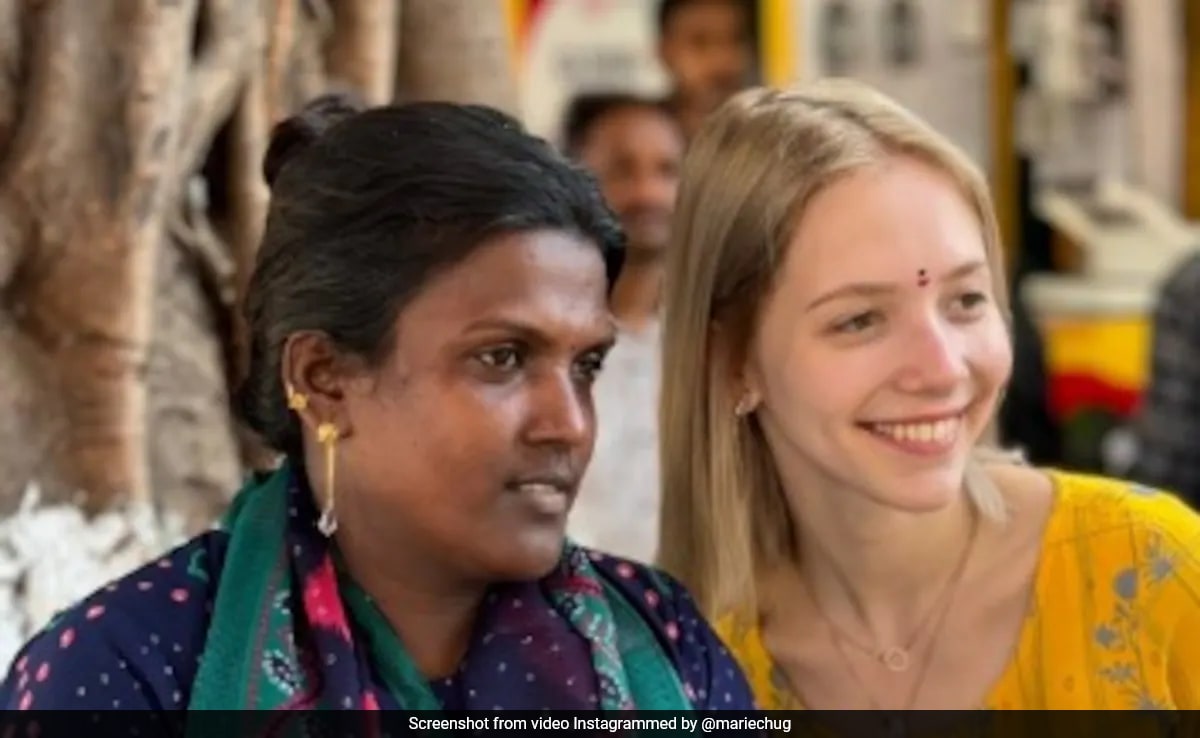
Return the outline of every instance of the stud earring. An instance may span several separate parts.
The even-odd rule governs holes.
[[[290,409],[298,412],[306,410],[308,406],[308,399],[306,394],[296,392],[293,386],[289,383],[285,388],[287,400],[287,404]]]
[[[338,524],[335,513],[335,472],[336,446],[340,435],[334,423],[321,423],[317,430],[317,440],[324,447],[325,459],[326,502],[317,523],[318,531],[327,538],[331,537],[337,530]]]

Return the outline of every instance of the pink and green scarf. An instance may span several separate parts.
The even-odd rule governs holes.
[[[442,706],[379,610],[338,565],[331,543],[317,532],[300,496],[308,494],[290,463],[278,471],[249,484],[238,494],[224,523],[231,538],[218,589],[209,632],[189,705],[189,710],[243,710],[378,709],[381,702],[369,676],[374,667],[394,701],[407,710],[441,710]],[[552,605],[588,643],[599,692],[600,710],[692,710],[676,669],[647,624],[625,596],[596,573],[585,551],[567,542],[558,570],[544,581]]]

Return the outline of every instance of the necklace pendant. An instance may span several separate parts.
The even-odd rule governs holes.
[[[889,670],[897,673],[907,671],[910,664],[910,658],[908,652],[904,649],[897,647],[890,647],[881,651],[878,657],[881,663]]]

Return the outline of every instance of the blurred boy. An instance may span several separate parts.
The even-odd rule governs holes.
[[[753,67],[752,16],[750,3],[746,0],[661,0],[658,11],[659,57],[671,80],[672,90],[666,103],[682,127],[686,138],[690,139],[705,117],[733,94],[749,84]]]

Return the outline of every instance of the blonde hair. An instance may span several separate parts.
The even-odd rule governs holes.
[[[712,115],[692,142],[684,165],[668,255],[664,300],[663,380],[660,410],[660,446],[663,488],[659,564],[689,587],[707,617],[757,611],[756,579],[769,570],[794,558],[795,532],[772,458],[754,419],[737,419],[734,376],[744,358],[763,298],[769,294],[792,232],[807,203],[819,192],[847,174],[895,156],[913,157],[945,173],[959,188],[979,218],[997,302],[1009,321],[1003,251],[988,188],[981,173],[962,152],[909,111],[865,85],[844,80],[826,80],[788,90],[756,89],[740,93]],[[999,492],[980,470],[982,460],[1003,454],[982,442],[969,467],[964,486],[973,505],[987,518],[1003,519],[1007,511]]]

